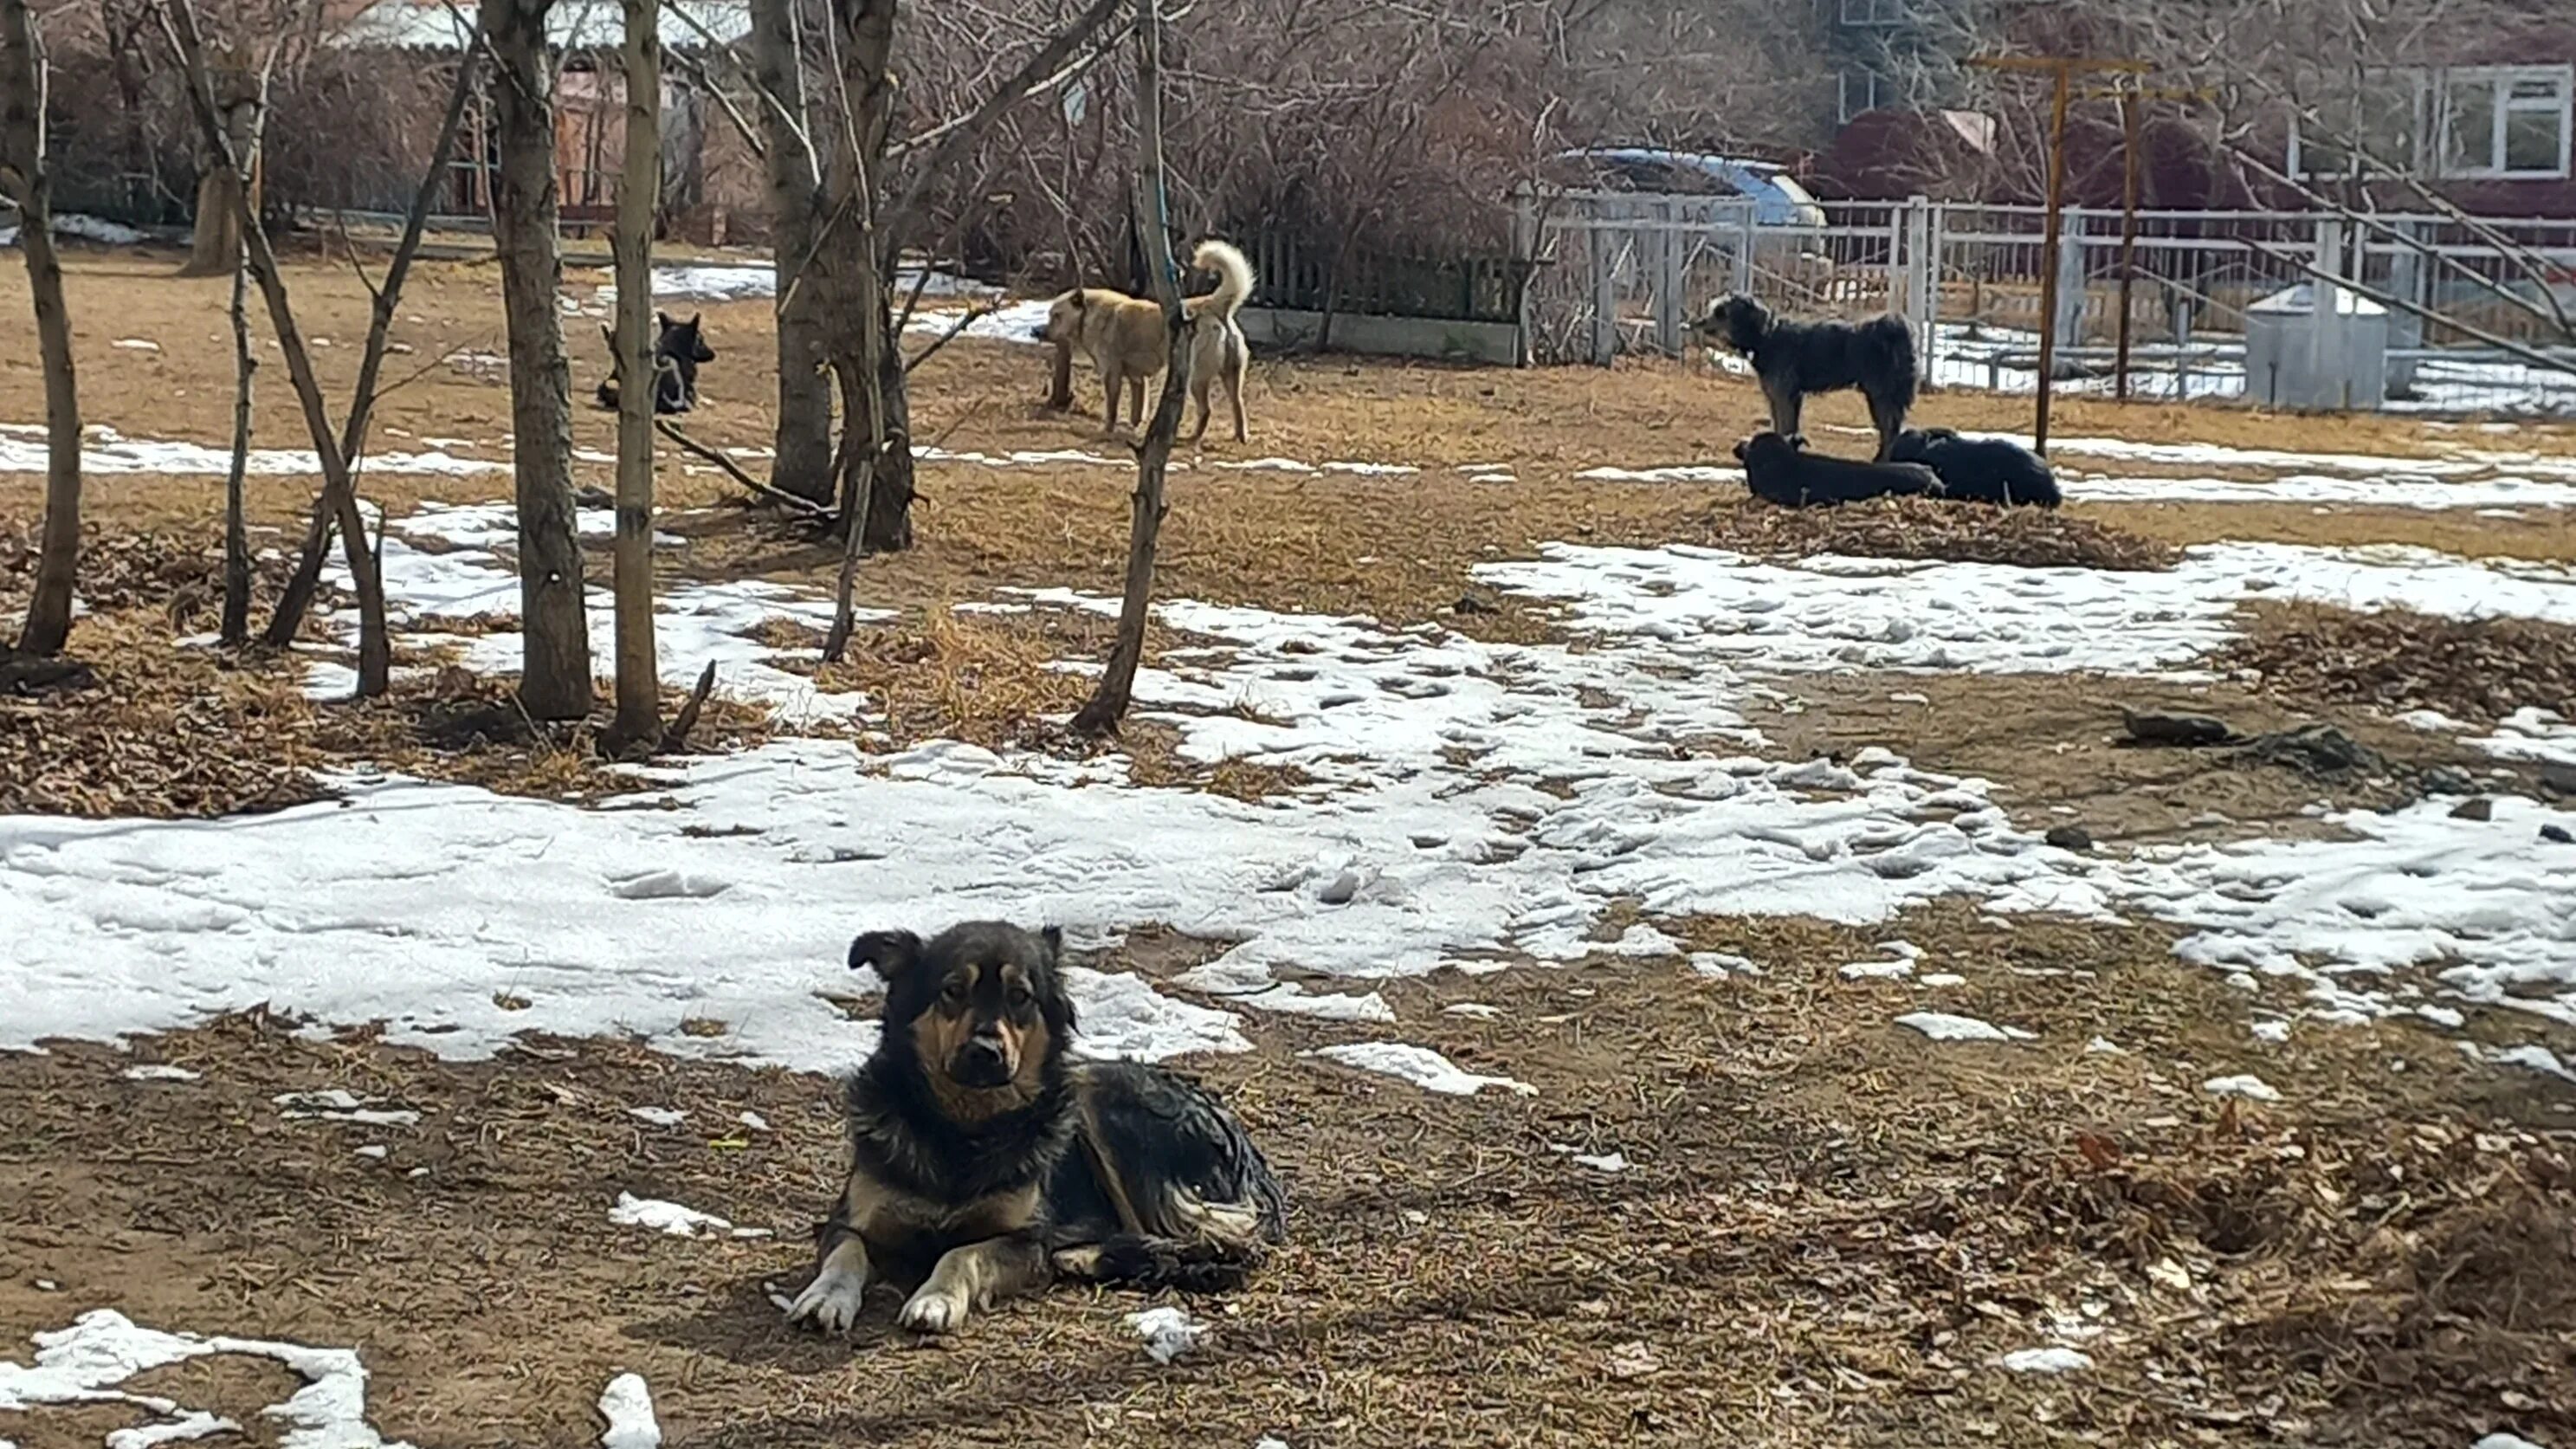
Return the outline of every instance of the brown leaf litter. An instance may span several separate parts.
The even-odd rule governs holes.
[[[532,725],[512,705],[512,682],[441,665],[438,655],[398,649],[394,687],[383,700],[321,703],[306,695],[307,652],[180,646],[172,633],[212,627],[220,598],[220,549],[177,535],[105,533],[85,546],[80,596],[91,610],[75,624],[69,654],[92,673],[89,684],[0,701],[0,812],[105,817],[194,818],[281,808],[325,797],[321,775],[364,766],[549,798],[606,795],[654,787],[651,779],[603,768],[591,723]],[[698,727],[699,742],[758,738],[764,717],[756,710],[712,699]],[[263,564],[253,617],[258,624],[283,580],[284,562]],[[0,588],[24,585],[13,573],[29,565],[25,553],[0,546]],[[666,715],[676,713],[679,694],[666,690]],[[609,702],[605,675],[598,681],[603,712]]]
[[[2530,705],[2576,715],[2576,627],[2512,618],[2461,620],[2396,609],[2364,613],[2325,605],[2261,603],[2242,610],[2247,627],[2239,639],[2213,657],[2216,667],[2252,672],[2268,690],[2308,700],[2397,711],[2430,709],[2467,721],[2486,724]]]
[[[1711,545],[1770,557],[1793,558],[1822,554],[2135,572],[2168,570],[2179,560],[2177,547],[2062,509],[2004,508],[1907,498],[1891,498],[1827,508],[1793,509],[1740,497],[1709,511],[1704,518]]]

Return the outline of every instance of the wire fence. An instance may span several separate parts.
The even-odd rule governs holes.
[[[2189,400],[2275,399],[2268,387],[2261,316],[2308,305],[2296,292],[2321,274],[2346,291],[2385,356],[2386,397],[2357,405],[2441,413],[2576,414],[2576,219],[2468,219],[2417,214],[2351,218],[2311,212],[2144,211],[2126,229],[2119,211],[2068,209],[2052,256],[2040,207],[1912,202],[1819,203],[1790,220],[1761,216],[1751,199],[1557,191],[1520,197],[1523,234],[1536,262],[1522,314],[1534,361],[1607,363],[1622,353],[1680,353],[1693,344],[1688,323],[1724,292],[1746,291],[1789,315],[1855,317],[1895,311],[1914,323],[1926,377],[1942,386],[2025,392],[2036,387],[2041,332],[2054,328],[2061,391],[2117,391],[2124,303],[2131,395]],[[2043,317],[2045,283],[2056,270],[2057,315]]]

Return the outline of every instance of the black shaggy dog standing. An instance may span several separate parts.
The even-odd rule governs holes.
[[[1922,464],[1861,462],[1806,452],[1804,439],[1763,432],[1738,443],[1733,453],[1744,465],[1750,490],[1765,500],[1788,507],[1825,506],[1891,496],[1941,495],[1943,487],[1937,476]]]
[[[2029,450],[2003,439],[1967,439],[1948,429],[1907,430],[1899,435],[1892,453],[1894,460],[1920,463],[1934,470],[1949,498],[2011,506],[2024,504],[2055,509],[2063,499],[2048,462]]]
[[[652,352],[655,381],[655,411],[659,414],[677,414],[692,410],[698,398],[697,375],[699,365],[715,360],[716,354],[703,338],[701,314],[694,314],[684,322],[675,322],[667,313],[657,313],[658,333]],[[599,383],[596,395],[600,407],[613,411],[619,407],[619,383],[614,377]],[[614,355],[616,344],[614,333],[603,327]]]
[[[1857,325],[1838,321],[1804,322],[1781,320],[1755,298],[1732,293],[1714,304],[1694,330],[1744,356],[1751,364],[1768,402],[1773,431],[1786,438],[1799,435],[1804,396],[1853,389],[1862,392],[1880,437],[1877,460],[1888,461],[1896,436],[1916,398],[1918,381],[1913,337],[1905,321],[1891,313]]]
[[[910,931],[867,932],[851,944],[850,966],[874,968],[887,985],[878,1048],[844,1087],[850,1162],[839,1204],[817,1232],[817,1274],[786,1310],[788,1319],[839,1332],[858,1320],[871,1282],[889,1280],[909,1291],[898,1321],[919,1332],[948,1332],[1005,1298],[1042,1291],[1057,1275],[1098,1283],[1211,1292],[1239,1286],[1284,1233],[1285,1197],[1267,1162],[1229,1110],[1184,1076],[1135,1062],[1075,1062],[1069,1052],[1076,1016],[1060,975],[1061,933],[991,922],[956,925],[925,942]]]

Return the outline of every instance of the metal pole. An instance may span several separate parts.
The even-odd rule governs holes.
[[[2070,103],[2071,65],[2062,61],[2052,68],[2054,77],[2043,254],[2046,259],[2041,304],[2042,332],[2039,351],[2034,438],[2036,452],[2046,454],[2051,412],[2058,293],[2057,266],[2061,232],[2065,164],[2065,130]]]
[[[2124,138],[2124,201],[2117,325],[2116,398],[2125,402],[2130,398],[2131,312],[2140,184],[2139,123],[2137,99],[2134,94],[2123,94],[2120,100]]]

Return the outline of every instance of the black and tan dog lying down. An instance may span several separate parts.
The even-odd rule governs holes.
[[[1901,433],[1896,444],[1897,461],[1878,463],[1838,458],[1808,451],[1804,438],[1765,432],[1740,442],[1733,452],[1744,465],[1748,487],[1757,496],[1787,507],[1829,506],[1891,496],[1918,496],[1952,501],[2057,506],[2060,494],[2044,461],[2002,440],[1963,439],[1945,430]]]
[[[1225,1106],[1185,1077],[1142,1063],[1072,1061],[1075,1011],[1060,978],[1061,932],[969,922],[924,941],[911,931],[868,932],[852,942],[849,965],[873,967],[886,981],[882,1039],[871,1058],[844,1086],[851,1164],[839,1204],[817,1231],[817,1274],[786,1311],[788,1319],[839,1332],[858,1320],[870,1284],[886,1280],[909,1290],[898,1322],[920,1332],[950,1332],[1002,1299],[1042,1291],[1055,1279],[1211,1293],[1239,1286],[1284,1236],[1285,1197],[1266,1160]]]

